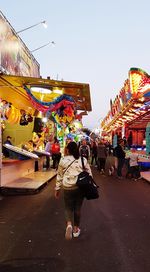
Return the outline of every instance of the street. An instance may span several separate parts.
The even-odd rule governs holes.
[[[93,173],[96,181],[100,186],[100,197],[98,200],[84,201],[82,212],[81,229],[81,236],[70,241],[66,241],[64,237],[65,225],[63,202],[62,196],[58,201],[54,197],[54,192],[55,178],[38,194],[21,196],[1,196],[0,201],[0,272],[63,272],[82,272],[86,271],[97,272],[150,272],[150,185],[142,180],[137,182],[133,182],[124,179],[119,181],[114,177],[101,176],[93,166]]]

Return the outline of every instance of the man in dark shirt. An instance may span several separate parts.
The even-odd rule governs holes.
[[[116,148],[115,149],[115,156],[116,156],[118,160],[117,171],[118,178],[122,178],[122,171],[125,161],[125,156],[124,145],[124,141],[125,140],[121,139],[118,144]]]
[[[81,157],[84,157],[88,160],[90,157],[90,148],[86,141],[86,139],[82,139],[81,144],[79,148],[79,153]]]
[[[10,155],[10,154],[9,150],[5,147],[3,145],[3,154],[5,157],[9,157]],[[12,145],[11,138],[10,136],[7,136],[7,138],[5,142],[3,143],[6,144]]]

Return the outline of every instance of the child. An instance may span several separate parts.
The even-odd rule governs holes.
[[[129,170],[128,174],[131,174],[131,177],[136,181],[141,178],[140,173],[140,171],[138,163],[138,153],[137,155],[136,150],[134,147],[130,149],[133,151],[129,154],[127,158],[129,158]]]

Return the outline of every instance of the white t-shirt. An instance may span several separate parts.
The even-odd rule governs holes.
[[[130,161],[129,162],[130,166],[137,166],[138,164],[138,154],[134,153],[132,153],[129,155]]]

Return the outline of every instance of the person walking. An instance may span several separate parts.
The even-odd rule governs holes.
[[[60,195],[61,188],[63,188],[64,195],[65,213],[66,223],[66,227],[65,238],[68,240],[72,239],[72,235],[74,237],[78,237],[80,234],[80,225],[81,209],[83,201],[83,197],[79,189],[76,184],[78,176],[83,170],[82,165],[81,157],[79,157],[79,150],[77,145],[75,142],[71,142],[67,145],[66,150],[67,154],[62,158],[61,159],[58,168],[56,182],[55,191],[55,195],[56,199],[58,199]],[[85,167],[87,172],[91,175],[92,175],[91,170],[86,158],[83,158]]]
[[[109,176],[112,176],[114,174],[115,170],[115,158],[113,153],[113,149],[110,148],[108,151],[108,154],[106,160],[106,170]]]
[[[122,171],[125,161],[125,156],[124,145],[124,141],[125,140],[121,139],[118,144],[116,148],[115,146],[115,156],[117,159],[117,174],[119,179],[120,179],[124,178],[122,176]]]
[[[103,142],[100,140],[98,144],[97,151],[98,165],[98,169],[102,175],[103,173],[104,175],[105,170],[105,166],[107,155],[107,149]]]
[[[93,141],[92,145],[91,146],[91,153],[92,157],[91,162],[91,164],[92,166],[95,159],[95,166],[97,166],[97,145],[96,141]]]
[[[58,165],[61,157],[60,146],[59,142],[56,136],[54,139],[54,143],[52,144],[51,151],[53,163],[53,168],[56,169],[58,168]]]
[[[2,150],[4,157],[9,158],[7,157],[11,157],[12,152],[5,147],[3,145]],[[13,145],[11,141],[11,136],[7,136],[7,138],[4,143],[5,144]]]
[[[90,157],[90,148],[88,144],[87,143],[86,139],[82,139],[81,144],[79,148],[79,152],[80,156],[86,158],[88,160]]]

